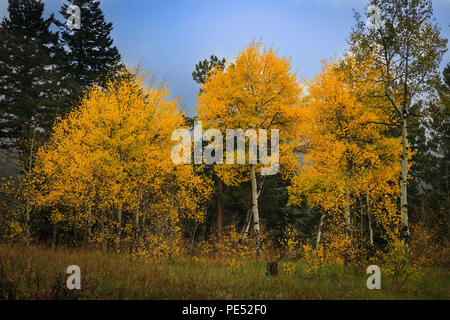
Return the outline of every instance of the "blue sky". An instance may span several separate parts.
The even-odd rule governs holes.
[[[108,21],[112,21],[114,28],[112,35],[115,43],[126,62],[132,65],[142,62],[145,70],[156,74],[158,79],[168,81],[173,97],[183,96],[182,102],[188,114],[192,115],[199,87],[192,79],[191,74],[196,63],[212,54],[232,59],[253,39],[262,38],[264,44],[278,49],[280,55],[292,57],[292,67],[300,76],[308,79],[314,77],[321,70],[321,60],[336,57],[346,50],[346,40],[354,23],[352,8],[363,12],[368,0],[196,0],[162,1],[146,0],[102,0],[102,8]],[[440,25],[442,37],[450,38],[450,0],[434,0],[435,21]],[[46,14],[58,11],[64,0],[43,0],[46,4]],[[0,17],[7,13],[7,0],[0,0]],[[442,67],[450,61],[450,52],[444,56]]]

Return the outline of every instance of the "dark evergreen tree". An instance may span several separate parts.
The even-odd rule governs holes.
[[[43,18],[44,5],[42,1],[34,0],[9,0],[8,12],[10,16],[4,18],[0,25],[0,146],[18,165],[18,171],[23,174],[18,176],[16,185],[22,194],[24,202],[20,206],[25,209],[24,216],[28,244],[31,236],[31,211],[30,196],[27,186],[29,174],[32,170],[34,157],[38,148],[47,139],[56,116],[66,109],[64,98],[66,94],[64,73],[61,69],[62,49],[59,45],[58,34],[51,31],[51,27],[54,20],[53,14],[47,19]]]
[[[223,214],[223,200],[224,188],[223,183],[219,177],[215,173],[214,175],[213,166],[206,166],[206,174],[210,176],[214,180],[216,184],[216,191],[214,197],[215,208],[216,212],[217,231],[219,242],[222,236]],[[211,55],[210,61],[206,59],[202,61],[195,65],[195,70],[192,74],[193,79],[199,84],[202,85],[204,84],[208,75],[211,70],[217,66],[222,70],[224,69],[225,65],[225,59],[220,60],[217,56]],[[194,118],[191,122],[193,126]]]
[[[102,84],[108,74],[122,68],[120,55],[117,48],[113,45],[113,41],[110,35],[113,28],[112,23],[106,22],[105,17],[101,9],[99,0],[69,0],[61,7],[60,14],[66,19],[58,24],[61,28],[62,42],[66,52],[66,69],[71,80],[71,88],[74,98],[78,97],[82,91],[94,82],[98,82]],[[66,25],[66,21],[72,15],[67,13],[67,9],[71,5],[75,5],[80,8],[81,18],[81,24],[80,29],[74,29],[70,30]]]
[[[211,55],[210,60],[206,59],[197,63],[195,67],[195,71],[192,74],[193,79],[199,84],[201,85],[205,83],[207,77],[209,72],[218,65],[221,70],[223,70],[224,69],[226,60],[224,58],[220,60],[217,56],[213,55]]]
[[[30,0],[9,0],[9,17],[5,17],[0,25],[0,138],[1,148],[13,153],[18,159],[23,171],[31,170],[33,155],[37,148],[50,130],[56,115],[62,112],[64,108],[63,98],[63,75],[60,69],[61,48],[58,44],[58,34],[50,30],[53,20],[53,15],[47,19],[43,18],[44,5],[42,1]]]
[[[448,237],[450,203],[449,188],[449,163],[450,141],[450,63],[444,70],[442,82],[436,84],[436,99],[427,102],[425,106],[418,104],[414,105],[412,121],[409,128],[412,148],[417,151],[413,158],[413,164],[410,172],[413,177],[411,184],[411,193],[410,198],[412,205],[412,219],[421,221],[427,226],[436,230],[441,237]],[[421,112],[426,114],[423,118],[413,116]]]

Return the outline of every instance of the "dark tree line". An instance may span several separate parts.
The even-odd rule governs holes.
[[[34,153],[48,136],[56,117],[64,115],[77,101],[83,91],[94,81],[102,81],[111,68],[120,68],[120,56],[110,36],[112,24],[106,22],[98,0],[70,0],[61,7],[62,21],[58,21],[52,13],[49,18],[44,18],[44,3],[36,0],[9,0],[8,16],[4,17],[0,25],[0,148],[19,162],[20,172],[27,172],[31,169]],[[69,30],[66,25],[67,13],[67,6],[72,4],[79,6],[81,10],[81,29]]]
[[[448,236],[450,204],[449,173],[450,160],[449,156],[450,148],[450,63],[445,67],[440,81],[434,84],[435,98],[425,103],[419,103],[413,106],[411,123],[409,127],[412,148],[417,150],[412,159],[413,163],[410,172],[412,179],[410,185],[410,208],[412,221],[420,221],[429,227],[437,231],[439,236],[444,238]]]

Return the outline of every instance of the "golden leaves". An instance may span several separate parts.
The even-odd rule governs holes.
[[[223,131],[227,129],[256,129],[280,129],[280,153],[281,173],[291,173],[298,160],[292,156],[294,148],[298,142],[299,99],[301,95],[301,88],[295,72],[291,72],[290,59],[278,57],[276,52],[271,48],[262,48],[262,43],[253,41],[245,49],[241,51],[233,62],[227,64],[223,71],[218,69],[211,73],[198,96],[199,103],[196,107],[198,118],[209,128],[217,128]],[[217,173],[226,184],[238,184],[248,179],[247,169],[241,166],[223,165],[216,168]]]
[[[350,206],[361,194],[369,193],[375,198],[388,194],[392,203],[398,191],[397,182],[400,170],[400,140],[385,134],[388,120],[387,114],[382,111],[383,101],[373,99],[373,92],[379,89],[363,79],[374,77],[377,71],[354,63],[353,58],[348,57],[336,63],[324,63],[322,73],[309,82],[308,87],[309,94],[302,109],[300,127],[301,132],[307,137],[307,153],[304,157],[304,165],[300,173],[295,176],[289,189],[291,204],[298,204],[305,195],[310,206],[321,206],[327,212],[343,213],[343,207]]]
[[[203,219],[202,201],[207,200],[212,192],[210,182],[195,175],[192,166],[176,166],[172,163],[170,155],[172,146],[171,135],[173,130],[184,125],[182,114],[179,108],[177,99],[173,100],[169,99],[169,90],[163,86],[145,86],[145,76],[140,69],[128,72],[127,78],[109,80],[104,87],[94,86],[89,89],[78,107],[55,125],[51,141],[39,150],[34,174],[36,187],[39,192],[36,201],[39,206],[53,206],[57,205],[76,208],[78,216],[89,206],[94,206],[100,211],[113,211],[117,208],[130,212],[140,209],[143,214],[156,208],[172,219],[176,223],[179,213],[198,220]],[[59,214],[55,221],[61,221]]]

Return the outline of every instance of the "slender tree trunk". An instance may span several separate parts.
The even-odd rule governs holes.
[[[247,237],[249,232],[252,215],[252,204],[247,211],[246,219],[240,234],[239,241],[240,243],[245,244]],[[262,177],[258,184],[257,197],[258,200],[260,196],[264,185],[265,177],[266,176]]]
[[[361,254],[363,253],[364,245],[363,237],[364,233],[363,228],[364,221],[363,220],[363,206],[361,198],[359,196],[358,201],[359,205],[360,221],[360,242]]]
[[[117,237],[118,239],[117,250],[118,254],[120,252],[121,236],[121,228],[122,212],[122,208],[120,204],[118,205],[117,216],[117,220],[118,218],[117,225]]]
[[[135,218],[135,225],[136,239],[139,232],[139,221],[140,211],[139,202],[136,209]]]
[[[346,204],[345,207],[345,234],[348,239],[350,237],[350,233],[351,227],[350,229],[351,224],[351,220],[350,203],[350,196],[348,190],[348,188],[345,193]]]
[[[218,185],[217,204],[217,223],[218,241],[221,242],[222,240],[222,224],[223,210],[221,198],[222,196],[223,187],[223,183],[219,177],[218,179]]]
[[[373,231],[372,226],[371,215],[370,196],[370,195],[367,191],[366,195],[367,211],[368,222],[369,236],[369,241],[372,255],[375,252],[373,236]]]
[[[174,250],[174,242],[175,238],[174,227],[175,227],[174,220],[175,215],[174,214],[176,209],[174,203],[174,198],[172,194],[170,201],[170,212],[168,216],[169,235],[170,239],[169,259],[171,259],[173,258]]]
[[[256,238],[257,251],[257,255],[258,257],[261,253],[261,249],[260,228],[259,216],[258,205],[258,196],[257,189],[256,176],[255,169],[254,165],[251,165],[251,180],[252,208],[254,225],[254,229]]]
[[[401,188],[400,192],[401,208],[401,216],[402,232],[401,236],[405,243],[408,244],[409,240],[408,212],[407,195],[407,182],[408,160],[408,146],[407,127],[407,123],[406,108],[404,108],[402,119],[402,147],[401,170]]]
[[[148,206],[148,202],[145,202],[143,208],[144,206],[144,210],[142,214],[141,215],[140,228],[141,236],[143,236],[144,231],[145,233],[146,219],[146,214],[145,216],[146,209]]]
[[[239,239],[242,244],[245,244],[249,232],[252,215],[252,206],[250,206],[250,207],[247,211],[245,224],[244,225],[240,235],[240,239]]]
[[[30,244],[30,210],[31,212],[30,205],[30,195],[28,191],[26,202],[26,209],[25,207],[26,213],[26,241],[28,247]]]
[[[425,199],[422,199],[420,204],[421,208],[420,210],[422,219],[423,225],[426,225],[426,218],[425,203]]]
[[[88,209],[88,215],[87,232],[87,242],[89,245],[90,241],[91,235],[92,215],[92,204],[93,203],[89,202]]]
[[[141,195],[141,187],[139,187],[138,192],[138,197],[136,210],[135,215],[135,245],[137,248],[139,236],[139,221],[140,213]]]
[[[347,187],[346,186],[345,197],[346,202],[345,207],[345,235],[347,239],[350,239],[351,234],[351,220],[350,203],[350,199],[349,188]],[[350,257],[348,252],[350,248],[346,247],[345,251],[344,262],[347,266],[350,262]]]
[[[207,211],[207,216],[205,220],[206,220],[205,223],[205,228],[204,241],[207,242],[209,241],[210,237],[209,233],[210,229],[209,230],[210,226],[210,219],[208,217],[208,213]]]
[[[101,230],[103,242],[103,251],[106,252],[107,250],[107,242],[109,242],[109,240],[107,241],[106,242],[104,230],[105,228],[104,213],[105,215],[103,208],[101,211]]]
[[[320,242],[322,233],[322,228],[325,216],[325,213],[322,213],[320,219],[317,233],[316,242],[316,248],[317,248]]]
[[[195,240],[195,235],[199,225],[200,225],[200,223],[196,223],[192,234],[191,245],[193,245]]]

